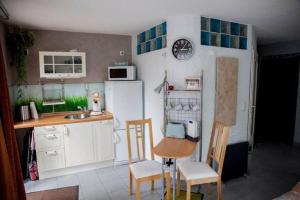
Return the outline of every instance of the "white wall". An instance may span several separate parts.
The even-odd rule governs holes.
[[[247,130],[249,98],[249,90],[251,57],[252,31],[252,25],[248,29],[248,50],[243,50],[222,48],[202,46],[200,44],[200,15],[184,15],[171,17],[167,19],[167,48],[160,50],[136,56],[136,35],[133,35],[132,43],[133,51],[133,62],[138,68],[138,75],[139,79],[143,80],[145,84],[145,118],[149,117],[153,119],[154,135],[154,141],[156,145],[162,137],[162,132],[160,131],[163,121],[163,98],[162,94],[158,95],[153,91],[156,86],[160,84],[164,76],[164,70],[167,69],[168,73],[168,81],[176,86],[174,88],[184,89],[184,79],[188,76],[200,76],[202,68],[204,70],[203,91],[203,148],[202,159],[206,159],[207,150],[210,137],[210,133],[214,117],[215,83],[215,58],[218,56],[224,56],[237,57],[239,61],[238,94],[237,117],[237,124],[233,127],[230,139],[230,143],[234,143],[242,141],[247,141]],[[171,50],[173,42],[182,37],[187,38],[192,41],[194,48],[194,55],[190,60],[182,62],[175,59],[172,54]]]

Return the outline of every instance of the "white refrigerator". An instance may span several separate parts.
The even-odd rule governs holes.
[[[115,165],[126,163],[128,162],[128,154],[126,126],[126,121],[131,120],[144,119],[143,104],[143,81],[105,81],[105,100],[106,110],[112,113],[114,117],[114,126],[115,148]],[[136,149],[135,142],[131,142],[133,145],[132,149],[133,155],[133,159],[137,157],[135,156]],[[134,133],[131,136],[131,141],[135,141]]]

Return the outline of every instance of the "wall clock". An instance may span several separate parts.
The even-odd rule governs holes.
[[[172,48],[172,52],[175,58],[182,61],[190,59],[192,55],[193,51],[192,43],[189,40],[185,39],[179,39],[175,41]]]

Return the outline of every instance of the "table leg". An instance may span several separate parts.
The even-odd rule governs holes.
[[[176,196],[175,197],[176,193],[176,159],[174,159],[173,162],[173,172],[172,183],[173,187],[172,194],[173,192],[172,196],[172,200],[175,200]]]
[[[165,158],[162,158],[162,200],[166,199],[164,198],[165,196],[165,183],[166,185],[165,180],[165,176],[164,178],[165,173],[164,166],[165,162]]]

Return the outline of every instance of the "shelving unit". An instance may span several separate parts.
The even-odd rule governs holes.
[[[164,100],[165,125],[170,122],[177,122],[182,123],[186,125],[189,120],[192,120],[197,121],[200,139],[199,145],[198,145],[196,150],[193,156],[192,155],[192,160],[199,161],[201,160],[202,148],[202,89],[198,90],[177,90],[167,91]],[[181,106],[189,105],[190,109],[188,110],[182,110],[184,109],[177,111],[174,107],[179,104],[183,105]],[[200,106],[198,110],[193,110],[192,108],[196,105]],[[203,79],[202,75],[200,81],[201,81],[200,85],[202,86]],[[169,105],[171,105],[172,109],[168,109]]]

